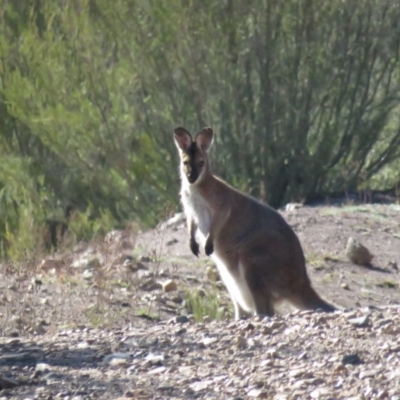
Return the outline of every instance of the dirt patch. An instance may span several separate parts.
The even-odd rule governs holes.
[[[203,255],[198,260],[190,253],[184,220],[178,216],[150,232],[114,231],[101,242],[80,245],[71,251],[56,254],[43,260],[25,259],[18,265],[1,265],[0,294],[1,343],[0,357],[0,398],[68,398],[72,399],[151,398],[322,398],[400,398],[400,368],[397,355],[400,347],[398,339],[400,292],[399,287],[400,205],[371,205],[303,207],[281,212],[299,236],[306,255],[309,274],[318,293],[344,310],[331,315],[316,313],[297,313],[285,305],[280,309],[281,315],[265,320],[232,321],[230,300],[222,284],[210,280],[211,261]],[[188,306],[188,292],[214,298],[222,321],[195,322]],[[345,249],[350,236],[369,248],[374,257],[369,267],[355,265],[346,260]]]

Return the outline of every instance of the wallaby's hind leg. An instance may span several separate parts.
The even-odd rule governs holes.
[[[271,317],[274,315],[274,307],[271,294],[269,292],[266,286],[263,278],[258,276],[258,274],[253,274],[256,269],[252,269],[248,268],[246,276],[246,280],[253,297],[255,306],[254,315],[261,315]]]
[[[320,309],[326,312],[332,312],[336,310],[336,308],[322,299],[312,287],[308,281],[294,290],[285,298],[292,304],[297,308],[301,310],[313,310]]]
[[[273,303],[270,295],[264,291],[253,291],[253,294],[256,308],[254,314],[257,315],[272,317],[275,313]]]
[[[236,257],[232,257],[232,253],[230,257],[223,259],[216,257],[213,258],[217,266],[221,278],[227,288],[234,306],[235,317],[236,321],[248,315],[253,309],[253,299],[243,276],[241,267]]]

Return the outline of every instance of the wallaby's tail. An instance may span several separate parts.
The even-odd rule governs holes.
[[[320,309],[326,312],[332,312],[338,309],[321,298],[313,288],[312,288],[310,284],[301,287],[288,297],[288,301],[294,305],[297,308],[301,310],[313,310]]]

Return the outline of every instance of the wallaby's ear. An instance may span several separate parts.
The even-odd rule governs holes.
[[[199,147],[204,151],[209,151],[207,150],[211,147],[213,140],[213,131],[210,127],[206,127],[196,135],[195,140],[196,143],[198,147]]]
[[[175,142],[178,148],[184,151],[186,151],[191,144],[192,144],[193,140],[190,134],[185,128],[181,127],[178,127],[174,130],[174,134]]]

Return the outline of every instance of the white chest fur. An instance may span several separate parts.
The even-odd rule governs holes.
[[[189,187],[182,187],[181,198],[185,213],[188,218],[193,218],[198,228],[202,241],[208,234],[210,230],[211,221],[212,217],[212,211],[204,198],[200,194],[197,189],[193,186]]]

